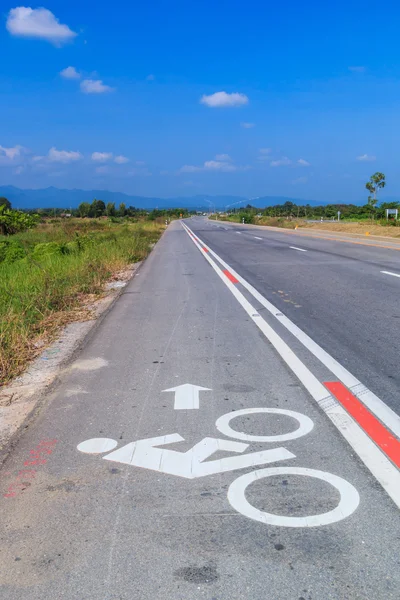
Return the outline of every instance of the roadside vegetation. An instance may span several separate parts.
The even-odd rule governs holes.
[[[348,231],[352,233],[368,233],[393,237],[400,237],[400,218],[398,221],[393,214],[387,216],[386,211],[398,210],[400,216],[400,202],[383,202],[379,204],[378,193],[386,186],[386,179],[383,173],[378,172],[371,176],[365,187],[370,193],[366,204],[361,206],[341,203],[315,206],[309,204],[299,205],[289,201],[282,204],[259,209],[248,204],[246,207],[233,209],[228,213],[217,215],[220,220],[235,222],[293,229],[301,227],[330,229],[337,231]]]
[[[0,386],[23,370],[29,360],[38,353],[38,349],[52,339],[59,328],[69,322],[87,317],[89,311],[81,309],[89,299],[94,299],[103,293],[105,282],[130,264],[144,259],[165,228],[165,219],[174,218],[174,214],[147,214],[128,217],[115,216],[99,218],[67,218],[43,219],[43,216],[27,215],[2,204],[0,208],[0,218],[7,211],[16,213],[13,218],[20,221],[25,217],[30,217],[15,232],[8,230],[8,235],[0,235]]]

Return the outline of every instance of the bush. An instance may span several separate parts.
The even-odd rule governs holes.
[[[239,222],[247,224],[252,224],[254,221],[254,217],[252,214],[243,212],[244,213],[239,213],[238,218],[239,216]]]
[[[34,214],[34,215],[27,214],[22,212],[9,209],[5,203],[0,206],[0,234],[5,235],[11,235],[25,231],[36,226],[40,219],[39,215]]]
[[[47,243],[42,243],[36,244],[33,250],[32,254],[32,258],[37,261],[40,261],[49,256],[57,254],[61,254],[60,245],[55,242],[49,242]]]
[[[26,256],[26,252],[24,248],[17,242],[12,241],[8,240],[0,240],[0,262],[11,263],[15,262],[22,259]]]

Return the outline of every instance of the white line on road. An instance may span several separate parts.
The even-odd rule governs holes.
[[[292,246],[290,246],[290,248],[295,250],[303,252],[307,252],[307,250]]]
[[[241,232],[237,232],[239,231],[235,232],[240,235],[243,233]]]
[[[263,238],[255,236],[253,237],[258,240],[262,240]]]
[[[232,275],[249,291],[251,295],[267,309],[274,318],[275,318],[321,362],[325,366],[370,410],[400,439],[400,418],[397,414],[326,351],[313,340],[248,282],[242,277],[210,248],[203,243],[203,246],[207,248],[210,254],[215,257],[224,268],[229,270]]]
[[[398,274],[391,272],[385,271],[381,271],[381,273],[389,275],[400,278],[400,274]]]
[[[223,272],[210,256],[210,254],[214,255],[239,281],[244,280],[197,237],[195,240],[192,236],[192,241],[198,248],[222,281],[227,286],[251,319],[273,346],[310,394],[347,441],[398,507],[400,508],[400,472],[391,462],[350,415],[297,356],[271,326],[266,322],[235,285],[227,278]],[[189,235],[190,230],[186,225],[182,224]],[[379,402],[390,411],[382,401],[376,397]],[[201,248],[208,248],[208,253],[203,252]],[[364,400],[364,395],[359,399]]]

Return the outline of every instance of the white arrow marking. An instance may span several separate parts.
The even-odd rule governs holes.
[[[132,442],[121,448],[112,452],[102,459],[139,467],[190,479],[274,462],[295,458],[295,455],[284,448],[273,449],[250,453],[242,456],[229,457],[211,461],[202,462],[219,450],[240,453],[244,452],[248,448],[248,444],[221,439],[211,438],[205,438],[191,449],[184,453],[172,450],[158,448],[158,446],[180,442],[185,440],[178,433]]]
[[[199,409],[199,391],[212,391],[208,388],[186,383],[169,389],[163,390],[163,392],[175,392],[175,399],[174,410]]]

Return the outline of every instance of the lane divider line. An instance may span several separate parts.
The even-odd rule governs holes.
[[[210,253],[222,266],[230,271],[244,288],[284,327],[310,352],[326,367],[349,389],[355,394],[358,398],[387,427],[400,439],[400,416],[387,405],[373,392],[368,388],[326,351],[269,301],[220,257],[207,245],[203,241],[202,244],[208,248]]]
[[[292,246],[289,246],[289,248],[299,251],[303,252],[307,252],[307,250]]]
[[[284,361],[347,441],[394,502],[400,509],[400,472],[376,445],[363,429],[315,376],[276,332],[261,316],[240,291],[225,275],[221,268],[210,256],[212,250],[207,254],[201,253],[216,273],[231,292],[248,315],[276,350]],[[192,241],[200,251],[201,246],[196,240]],[[182,223],[182,225],[189,234],[188,227]],[[229,269],[231,273],[235,273],[233,269]]]
[[[262,240],[264,238],[255,236],[253,237],[258,240]]]
[[[324,385],[329,390],[348,412],[361,426],[373,440],[392,461],[400,469],[400,442],[389,433],[386,429],[363,405],[341,382],[325,382]]]
[[[304,231],[298,231],[290,230],[282,228],[278,228],[266,226],[263,230],[267,231],[271,230],[277,233],[282,233],[286,234],[293,235],[310,239],[323,239],[323,240],[361,245],[379,248],[389,249],[393,250],[400,251],[400,243],[397,248],[395,245],[387,246],[388,245],[375,244],[362,241],[357,241],[349,239],[339,238],[330,237],[312,234]],[[236,224],[232,226],[234,227],[238,225],[240,226],[240,224]],[[386,236],[378,236],[382,238]]]
[[[235,284],[238,284],[239,282],[229,271],[225,269],[223,272],[230,281]]]
[[[380,271],[381,273],[389,275],[400,278],[400,274],[397,274],[392,272],[384,271]]]

